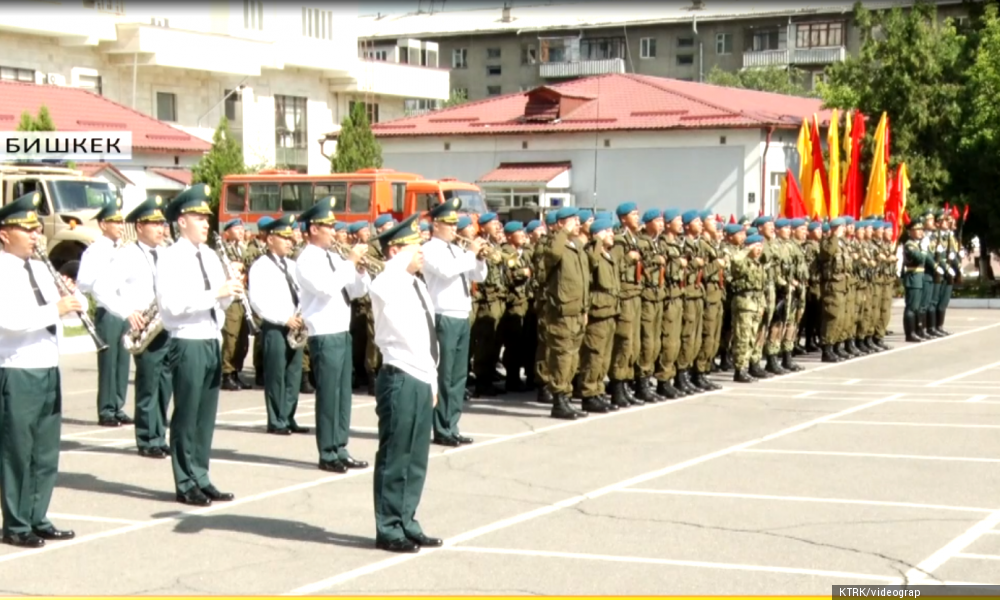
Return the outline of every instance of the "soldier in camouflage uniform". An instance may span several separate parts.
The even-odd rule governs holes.
[[[242,303],[234,301],[226,311],[226,317],[222,332],[222,344],[221,348],[222,366],[221,388],[228,391],[236,391],[253,387],[239,378],[249,349],[249,328],[244,317],[244,309]],[[241,271],[245,280],[254,256],[248,252],[244,241],[245,233],[243,222],[239,219],[232,219],[224,224],[222,236],[226,255],[236,269]]]
[[[725,372],[733,370],[732,353],[732,342],[734,330],[733,325],[733,292],[731,287],[732,267],[732,260],[734,255],[744,248],[744,243],[746,235],[745,227],[737,223],[731,223],[724,226],[723,231],[725,238],[720,247],[720,253],[724,258],[727,264],[724,268],[725,296],[723,302],[723,314],[719,348],[719,369]]]
[[[878,250],[878,266],[876,271],[879,293],[879,306],[877,323],[872,343],[883,350],[891,349],[884,341],[891,318],[896,277],[895,270],[897,263],[892,223],[888,222],[881,222],[875,230],[876,234],[876,239],[875,243]]]
[[[663,219],[661,211],[654,209],[648,209],[641,218],[644,229],[638,236],[639,251],[642,256],[642,283],[640,318],[640,352],[635,366],[634,385],[635,404],[663,401],[650,386],[649,379],[653,374],[662,344],[661,334],[665,293],[665,269],[666,259],[660,250],[660,239],[663,229]]]
[[[685,228],[685,236],[682,243],[682,255],[687,261],[684,286],[683,317],[681,329],[681,346],[677,361],[677,382],[683,390],[691,394],[711,390],[708,386],[699,385],[700,381],[692,380],[691,370],[701,348],[705,290],[704,272],[709,260],[701,244],[702,219],[698,210],[689,210],[682,215],[682,222]]]
[[[528,306],[524,321],[524,326],[522,335],[524,352],[522,359],[522,367],[525,373],[524,390],[531,391],[536,389],[537,369],[535,359],[538,349],[539,325],[538,321],[537,300],[541,286],[534,270],[537,262],[536,257],[539,243],[546,231],[544,224],[539,220],[531,220],[525,228],[528,238],[524,248],[524,257],[532,271],[532,276],[528,281],[527,293],[528,297]]]
[[[520,221],[511,221],[505,225],[504,230],[508,241],[500,247],[508,277],[505,311],[499,326],[499,336],[503,349],[502,362],[506,375],[505,391],[510,392],[524,391],[520,373],[523,367],[529,379],[533,375],[530,362],[526,360],[527,348],[524,327],[530,301],[531,267],[531,253],[525,249],[527,239],[523,225]]]
[[[822,317],[822,307],[820,297],[821,286],[820,263],[819,257],[820,251],[820,243],[823,233],[823,224],[819,221],[812,221],[807,226],[807,238],[802,247],[808,272],[806,283],[805,309],[802,328],[805,338],[805,351],[809,353],[817,351],[819,342]]]
[[[473,367],[476,381],[473,396],[484,397],[505,393],[493,385],[497,375],[496,367],[500,357],[501,347],[499,335],[499,324],[506,308],[507,280],[507,273],[498,241],[502,228],[496,213],[489,212],[480,216],[479,224],[481,233],[490,249],[485,254],[488,270],[486,280],[475,285],[473,294],[475,310],[472,327],[471,338],[474,342],[473,349]]]
[[[772,373],[763,369],[761,363],[763,359],[770,325],[773,320],[776,307],[776,284],[778,276],[778,263],[774,241],[774,226],[773,217],[764,215],[754,220],[753,225],[757,231],[749,232],[747,236],[759,234],[764,238],[763,247],[760,261],[765,270],[764,299],[764,316],[762,322],[764,334],[758,338],[757,344],[751,357],[748,373],[754,378],[763,379],[774,377]]]
[[[733,316],[733,346],[734,382],[743,383],[751,383],[757,380],[750,374],[749,369],[758,341],[765,334],[766,286],[766,274],[762,259],[764,237],[756,234],[747,237],[744,243],[745,248],[733,254],[731,264],[731,281]]]
[[[712,372],[714,360],[719,348],[725,296],[725,275],[726,259],[722,256],[716,218],[710,210],[705,210],[700,215],[704,227],[700,239],[701,253],[705,261],[703,280],[705,288],[700,347],[692,373],[692,384],[706,390],[717,390],[722,388],[706,377]]]
[[[857,304],[859,285],[859,255],[855,239],[856,221],[848,215],[845,219],[845,230],[843,238],[843,243],[847,268],[846,272],[848,285],[841,321],[841,329],[838,336],[844,354],[848,358],[858,357],[862,353],[854,346],[854,330],[856,326]]]
[[[793,359],[805,310],[807,290],[809,275],[809,267],[804,249],[807,233],[807,223],[805,219],[793,219],[791,223],[790,238],[786,241],[791,257],[791,268],[792,288],[785,329],[781,347],[781,367],[787,371],[799,371],[803,368],[796,363]]]
[[[604,396],[604,378],[609,369],[616,326],[615,316],[620,313],[618,293],[621,283],[618,263],[610,252],[614,245],[614,238],[609,217],[596,220],[590,224],[589,231],[593,240],[586,249],[590,274],[590,299],[579,364],[581,384],[582,410],[586,412],[606,413],[620,408],[608,403]]]
[[[769,322],[767,338],[762,356],[765,362],[764,370],[773,375],[783,375],[789,372],[782,367],[780,360],[781,347],[791,301],[792,255],[787,243],[790,232],[791,223],[789,219],[779,218],[767,226],[762,228],[762,234],[765,239],[764,246],[764,254],[770,266],[770,272],[774,279],[771,285],[774,290],[774,309]]]
[[[849,250],[844,239],[846,219],[839,217],[832,220],[829,225],[829,235],[822,240],[819,254],[821,278],[822,320],[821,328],[822,362],[840,362],[850,356],[840,352],[842,330],[846,329],[844,322],[846,318],[845,308],[849,285],[849,271],[851,264],[848,257]]]
[[[640,217],[635,202],[626,202],[619,205],[616,210],[620,223],[611,252],[618,265],[621,281],[619,292],[620,312],[616,319],[615,338],[612,349],[611,364],[608,375],[610,380],[609,389],[612,404],[622,407],[640,403],[628,385],[636,378],[640,350],[643,274],[643,257],[639,247]]]
[[[677,367],[677,363],[680,352],[683,322],[685,287],[688,262],[683,253],[682,239],[684,229],[681,211],[677,209],[666,209],[663,214],[664,232],[660,237],[660,255],[665,258],[664,272],[663,315],[661,329],[661,351],[657,361],[656,377],[658,382],[655,394],[666,399],[676,399],[688,395]]]

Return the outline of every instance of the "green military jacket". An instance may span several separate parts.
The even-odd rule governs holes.
[[[621,285],[621,276],[619,272],[619,263],[608,249],[603,248],[601,243],[595,241],[586,248],[590,271],[590,295],[589,318],[600,319],[616,316],[620,311],[620,303],[619,296]]]
[[[664,286],[665,276],[665,265],[661,265],[657,257],[662,256],[660,245],[660,237],[654,237],[643,231],[638,237],[639,251],[642,258],[641,266],[643,287],[641,293],[643,301],[650,302],[658,302],[664,300],[666,291]]]
[[[508,286],[506,292],[506,300],[509,307],[522,307],[530,301],[530,286],[531,276],[524,274],[524,269],[531,269],[530,252],[526,250],[522,252],[509,243],[505,243],[501,248],[505,267],[508,274]]]
[[[558,316],[577,316],[585,314],[589,307],[590,268],[585,249],[570,241],[566,231],[562,230],[555,234],[544,255],[544,262],[547,275],[546,290],[547,306],[551,314]]]
[[[923,288],[925,281],[924,277],[927,258],[920,241],[910,239],[904,244],[903,255],[903,269],[901,277],[904,288],[918,289]]]
[[[730,287],[733,293],[732,304],[733,311],[760,313],[765,307],[764,291],[766,286],[766,273],[764,265],[759,260],[751,257],[749,250],[741,249],[733,253],[731,265],[731,276]]]
[[[734,256],[741,250],[738,246],[728,241],[723,241],[720,245],[720,257],[724,259],[726,263],[723,269],[723,278],[725,286],[725,290],[727,297],[733,294],[731,283],[733,275],[732,270],[732,264]]]
[[[666,261],[666,271],[665,280],[667,287],[667,296],[672,299],[683,296],[685,288],[687,267],[681,264],[685,258],[681,239],[671,237],[664,234],[661,238],[661,245]]]
[[[779,282],[781,265],[777,250],[778,239],[774,238],[769,240],[765,238],[763,245],[763,250],[759,259],[764,269],[766,277],[765,284],[765,288],[776,289],[779,284],[783,285],[783,279]]]
[[[547,272],[544,259],[547,248],[554,234],[549,234],[540,238],[533,248],[531,256],[533,275],[532,279],[534,284],[534,301],[536,313],[540,315],[544,309],[546,302]]]
[[[808,276],[803,280],[806,283],[809,294],[815,297],[820,296],[821,280],[820,242],[812,239],[807,239],[803,244],[802,248]]]
[[[849,261],[847,256],[848,252],[842,244],[842,239],[830,234],[829,237],[824,238],[820,245],[820,266],[821,280],[823,287],[835,292],[847,292]]]
[[[805,294],[809,279],[809,270],[803,243],[790,239],[787,244],[791,260],[791,267],[789,275],[792,281],[799,285],[793,289],[793,293],[801,296]]]
[[[724,296],[725,288],[725,278],[724,267],[717,262],[721,255],[719,247],[715,241],[702,236],[699,241],[701,246],[700,250],[705,262],[703,269],[703,283],[705,287],[705,302],[714,303],[720,302]]]
[[[691,299],[704,297],[704,271],[707,261],[702,247],[700,238],[691,238],[686,236],[681,239],[681,249],[682,255],[687,261],[687,267],[685,271],[684,283],[685,297]]]
[[[611,250],[611,254],[618,264],[618,269],[620,277],[620,299],[627,300],[639,296],[643,288],[643,263],[638,236],[624,227],[615,237],[614,245]],[[640,253],[640,257],[637,261],[627,255],[632,251]]]
[[[484,281],[475,285],[473,294],[474,302],[487,303],[498,301],[507,301],[507,287],[509,276],[501,247],[491,241],[487,240],[488,249],[485,255],[485,261],[488,267],[487,274]]]

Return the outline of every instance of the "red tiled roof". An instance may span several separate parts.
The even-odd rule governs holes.
[[[536,163],[501,163],[499,167],[480,178],[477,183],[495,182],[522,183],[548,182],[572,167],[570,162],[538,162]]]
[[[135,183],[130,180],[118,169],[112,164],[108,163],[75,163],[75,169],[81,171],[86,177],[93,177],[105,170],[109,169],[114,172],[115,176],[126,183],[135,185],[133,184]]]
[[[489,98],[415,116],[375,124],[371,127],[377,137],[505,134],[721,128],[756,128],[773,126],[777,128],[798,129],[805,117],[817,114],[822,125],[829,119],[830,111],[822,109],[821,100],[633,74],[609,74],[541,87],[531,91]]]
[[[176,153],[203,153],[212,148],[210,144],[185,132],[137,111],[81,88],[2,81],[0,85],[0,130],[11,131],[16,129],[22,113],[26,110],[35,115],[43,104],[47,107],[58,131],[131,131],[133,151]]]
[[[154,168],[149,170],[166,178],[180,183],[186,186],[190,186],[192,179],[192,174],[190,170],[186,169]]]

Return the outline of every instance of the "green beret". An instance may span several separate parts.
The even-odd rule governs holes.
[[[0,226],[7,225],[13,225],[28,229],[33,229],[41,227],[42,225],[38,218],[37,210],[41,203],[41,195],[37,192],[32,192],[22,196],[0,208]]]
[[[175,221],[181,216],[185,214],[199,214],[208,216],[212,215],[209,200],[210,188],[205,184],[196,184],[187,188],[171,200],[164,211],[165,218],[169,221]]]
[[[130,223],[145,222],[165,222],[165,218],[163,212],[163,199],[159,196],[148,198],[136,207],[125,217],[125,221]]]

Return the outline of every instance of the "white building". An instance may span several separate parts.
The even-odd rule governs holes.
[[[818,100],[631,74],[616,74],[593,77],[473,102],[427,114],[377,124],[372,128],[382,147],[385,167],[435,178],[452,177],[481,185],[491,209],[504,211],[533,204],[543,208],[568,204],[609,209],[624,201],[636,201],[641,208],[709,208],[722,215],[776,214],[781,183],[787,169],[798,174],[797,134],[804,118],[817,115],[822,126],[830,116]]]
[[[400,50],[380,61],[361,59],[356,32],[357,7],[348,3],[320,1],[302,5],[254,0],[195,3],[127,2],[120,0],[93,0],[73,3],[22,2],[5,4],[0,22],[0,79],[50,85],[83,87],[209,141],[222,116],[228,117],[236,138],[242,143],[247,165],[290,168],[309,173],[329,173],[329,163],[313,141],[338,127],[353,102],[365,102],[374,121],[404,116],[406,108],[449,98],[449,72],[438,68],[436,44],[400,40]]]

